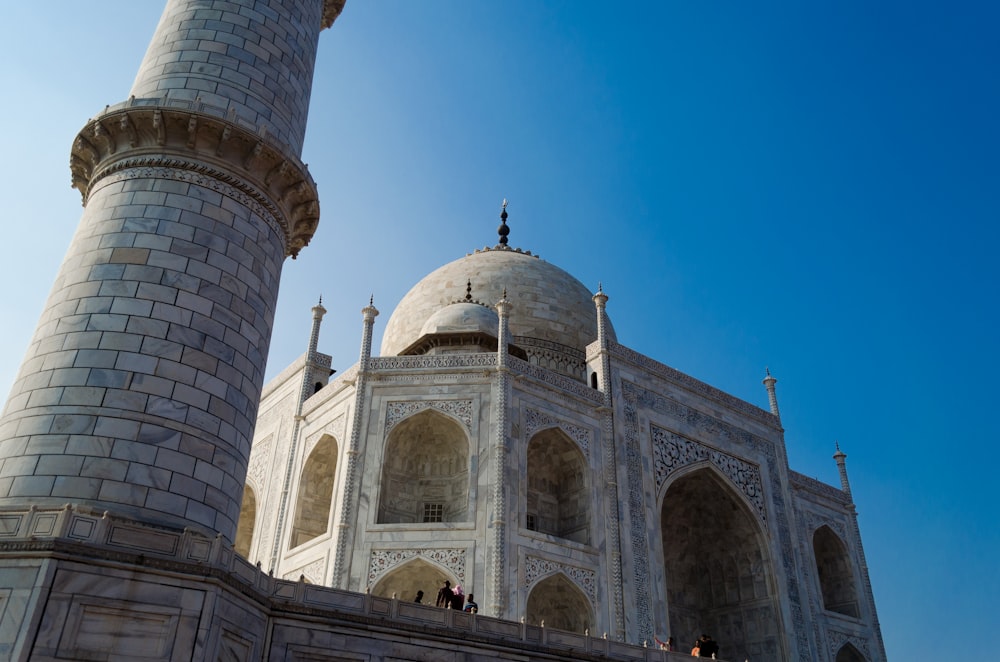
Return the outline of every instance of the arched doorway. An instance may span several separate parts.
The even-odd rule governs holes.
[[[527,447],[527,497],[526,528],[588,545],[590,526],[590,494],[586,459],[578,446],[561,429],[551,428],[542,431],[533,436]]]
[[[538,582],[531,590],[527,600],[525,613],[527,623],[538,626],[544,621],[544,626],[582,634],[593,625],[593,611],[590,603],[582,591],[562,573],[557,573]]]
[[[678,477],[667,489],[661,508],[661,532],[669,616],[669,633],[686,645],[705,632],[719,643],[722,659],[782,659],[779,620],[767,550],[759,522],[745,502],[725,478],[712,469],[705,467]]]
[[[846,643],[838,652],[834,662],[867,662],[866,658],[850,643]]]
[[[821,526],[813,535],[813,547],[822,596],[824,609],[857,618],[859,614],[856,586],[849,555],[845,544],[828,526]]]
[[[397,424],[390,433],[385,446],[377,523],[413,523],[462,522],[469,519],[469,440],[463,427],[451,418],[433,410],[425,410]]]
[[[307,458],[300,476],[292,530],[290,534],[289,549],[294,548],[327,532],[331,509],[338,454],[336,441],[332,436],[324,435],[317,443]]]
[[[399,600],[413,602],[418,591],[423,591],[422,604],[434,605],[438,591],[445,581],[449,581],[453,587],[457,582],[456,578],[438,566],[419,558],[416,558],[403,563],[385,574],[371,589],[372,595],[383,597],[391,597],[394,593]]]
[[[244,487],[240,513],[234,545],[234,551],[245,558],[249,558],[252,540],[255,527],[257,506],[255,493],[248,482]]]

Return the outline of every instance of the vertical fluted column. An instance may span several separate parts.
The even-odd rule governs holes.
[[[363,332],[355,391],[351,432],[346,455],[345,477],[340,509],[335,530],[336,542],[332,578],[332,587],[348,588],[345,576],[347,549],[353,546],[348,544],[354,530],[353,521],[358,497],[358,476],[363,426],[367,418],[367,396],[366,392],[373,333],[374,319],[379,313],[370,299],[369,305],[362,309],[363,321]]]
[[[320,299],[319,303],[311,309],[312,315],[312,323],[305,364],[302,373],[298,398],[296,404],[289,440],[289,449],[285,468],[282,478],[282,487],[280,495],[276,522],[268,568],[273,571],[277,568],[278,556],[283,539],[287,513],[287,506],[295,469],[298,462],[299,436],[301,428],[303,404],[313,391],[313,375],[317,367],[318,342],[321,323],[326,311]]]
[[[603,396],[603,401],[599,411],[601,418],[604,461],[604,500],[607,508],[606,527],[610,557],[610,568],[609,587],[622,587],[622,571],[619,504],[616,452],[614,433],[612,386],[606,312],[607,296],[600,287],[593,299],[597,310],[598,340],[601,364],[599,379],[599,388]],[[608,592],[617,640],[623,640],[625,636],[624,609],[624,592],[613,588]]]
[[[157,524],[234,537],[284,259],[307,244],[320,218],[315,185],[299,158],[319,32],[335,18],[343,0],[169,0],[127,102],[107,108],[85,126],[73,143],[70,166],[73,181],[86,207],[0,421],[0,508],[74,503]]]
[[[511,305],[504,290],[503,297],[496,304],[499,319],[498,332],[497,367],[494,395],[494,420],[495,424],[494,457],[493,515],[491,522],[493,530],[492,550],[490,566],[491,582],[491,611],[494,617],[503,617],[507,602],[506,597],[508,588],[506,551],[507,541],[506,523],[508,512],[506,495],[509,416],[510,376],[508,365],[508,346],[510,341],[509,320]]]
[[[777,380],[770,374],[769,369],[766,369],[766,376],[762,381],[766,388],[768,394],[770,411],[774,415],[780,419],[780,413],[777,400],[775,386]]]

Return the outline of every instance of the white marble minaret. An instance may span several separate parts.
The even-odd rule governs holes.
[[[249,0],[245,1],[169,0],[126,102],[107,108],[83,127],[71,149],[72,184],[81,192],[85,212],[56,280],[0,422],[0,507],[80,504],[147,522],[234,537],[271,330],[282,264],[307,244],[319,221],[316,187],[300,158],[319,32],[336,20],[344,0]]]

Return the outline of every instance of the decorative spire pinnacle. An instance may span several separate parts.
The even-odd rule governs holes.
[[[833,457],[837,464],[841,482],[842,490],[850,496],[851,492],[846,466],[846,461],[847,455],[839,448],[839,442],[835,442],[836,452]]]
[[[775,387],[777,380],[771,374],[768,367],[765,368],[766,375],[762,382],[765,386],[768,394],[770,410],[772,414],[780,420],[780,412],[777,399]]]
[[[505,197],[502,204],[502,211],[500,216],[501,220],[501,225],[498,227],[499,241],[500,246],[506,247],[508,243],[508,237],[510,230],[506,223],[508,217],[507,208],[508,201]]]
[[[469,279],[468,281],[467,279],[467,284],[465,300],[468,302],[472,302],[473,301],[471,293],[471,279]]]
[[[320,320],[327,311],[322,304],[322,296],[320,295],[318,303],[311,309],[315,320],[317,317],[317,315]]]

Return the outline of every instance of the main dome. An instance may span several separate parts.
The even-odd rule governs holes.
[[[429,319],[439,311],[463,296],[470,281],[472,295],[478,300],[491,305],[500,300],[505,290],[512,305],[509,322],[512,343],[574,354],[582,359],[586,346],[595,340],[597,335],[597,318],[591,292],[578,280],[563,270],[535,256],[516,250],[498,247],[475,252],[441,267],[426,276],[405,295],[390,317],[384,332],[381,350],[383,356],[397,355],[419,339]],[[609,333],[614,337],[609,323]]]

